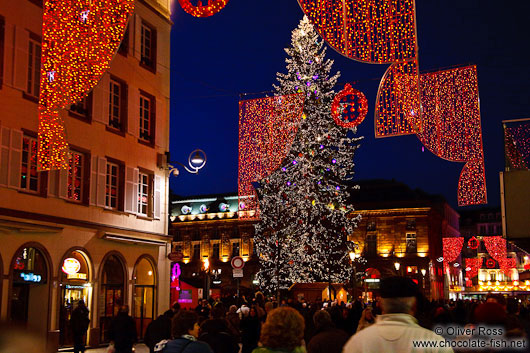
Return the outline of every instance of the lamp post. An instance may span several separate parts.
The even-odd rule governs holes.
[[[422,279],[422,285],[424,296],[425,294],[425,281],[426,269],[421,269]]]
[[[353,274],[352,287],[353,287],[352,291],[352,295],[354,302],[356,299],[356,295],[357,279],[356,274],[357,276],[356,265],[356,261],[360,256],[360,254],[358,254],[352,251],[352,252],[349,253],[349,256],[351,260],[353,269]]]
[[[209,260],[208,258],[204,258],[203,260],[203,264],[205,273],[205,281],[204,288],[203,299],[208,299],[209,294],[210,280],[210,275]]]
[[[198,171],[204,167],[206,163],[207,159],[205,152],[199,149],[195,149],[197,150],[192,151],[188,157],[188,164],[189,168],[185,165],[179,162],[174,161],[168,163],[169,174],[171,174],[176,177],[180,174],[179,169],[173,164],[177,164],[183,168],[188,172],[192,174],[198,174]]]
[[[399,262],[395,262],[394,265],[397,275],[400,275],[400,272],[399,272],[401,264]]]

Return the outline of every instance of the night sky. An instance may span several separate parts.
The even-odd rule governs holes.
[[[195,18],[181,10],[177,0],[173,0],[172,19],[174,23],[171,38],[171,128],[170,141],[171,159],[185,163],[189,153],[196,148],[204,149],[208,157],[207,163],[197,176],[183,172],[176,178],[172,177],[171,188],[177,195],[190,196],[237,191],[238,143],[238,102],[241,93],[252,93],[271,91],[277,72],[286,72],[284,48],[290,45],[291,31],[298,25],[303,13],[296,0],[231,0],[221,12],[209,18]],[[502,120],[529,117],[530,113],[529,15],[530,5],[529,1],[417,0],[417,17],[420,71],[468,64],[477,64],[489,206],[500,205],[499,188],[499,172],[504,168]],[[332,69],[342,73],[336,92],[341,90],[345,82],[358,81],[356,88],[364,92],[369,101],[369,113],[358,129],[358,136],[364,136],[361,147],[354,156],[356,179],[385,178],[403,182],[414,188],[444,195],[453,207],[457,206],[457,188],[460,172],[464,164],[442,160],[426,150],[422,152],[422,145],[416,136],[409,136],[375,139],[373,116],[378,84],[388,65],[364,64],[345,58],[328,47],[328,57],[336,61]]]

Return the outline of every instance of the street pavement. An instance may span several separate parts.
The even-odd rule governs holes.
[[[149,350],[147,346],[143,344],[136,344],[135,347],[134,353],[149,353]],[[88,349],[84,352],[91,353],[106,353],[107,351],[107,347],[101,347],[99,348]],[[61,352],[62,353],[65,351]]]

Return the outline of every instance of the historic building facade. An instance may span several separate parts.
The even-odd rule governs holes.
[[[0,119],[1,139],[0,168],[0,269],[0,319],[27,327],[47,340],[50,351],[72,345],[68,322],[72,311],[82,298],[90,310],[90,324],[87,341],[92,347],[108,341],[108,326],[121,304],[129,304],[140,338],[150,321],[169,307],[168,214],[168,174],[164,157],[169,147],[169,47],[171,26],[169,0],[136,0],[134,14],[130,19],[125,37],[108,71],[86,99],[60,112],[65,123],[70,150],[67,171],[39,172],[36,165],[40,55],[42,35],[42,0],[21,0],[0,2],[0,103],[3,107]]]

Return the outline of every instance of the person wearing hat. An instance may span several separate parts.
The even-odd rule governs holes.
[[[419,293],[418,287],[410,278],[402,277],[391,277],[381,280],[381,299],[382,315],[377,315],[375,323],[352,336],[344,347],[343,353],[364,353],[383,352],[387,353],[396,352],[401,353],[408,352],[421,353],[426,352],[451,353],[454,351],[449,347],[413,347],[413,341],[434,341],[443,342],[444,338],[418,325],[417,321],[414,317],[417,301],[416,297]]]

